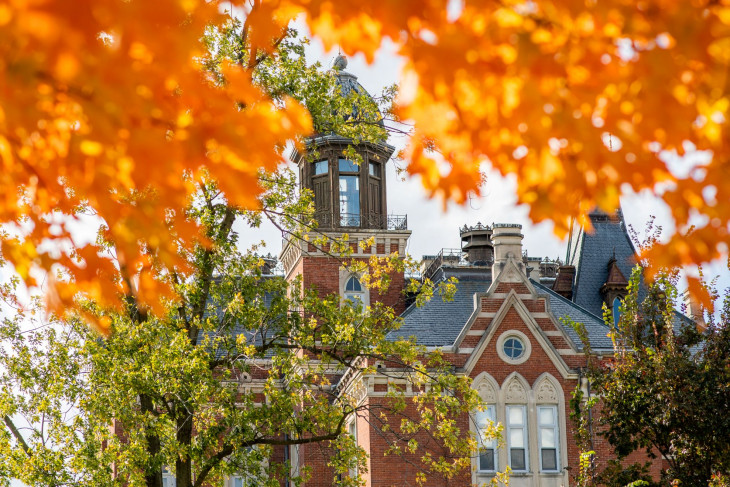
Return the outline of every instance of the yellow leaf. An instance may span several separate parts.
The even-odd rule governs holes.
[[[712,43],[708,46],[707,51],[715,60],[723,64],[727,64],[730,63],[730,37],[725,37]]]

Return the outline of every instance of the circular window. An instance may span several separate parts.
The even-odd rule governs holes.
[[[513,360],[519,359],[524,352],[525,347],[519,339],[515,337],[511,337],[504,341],[503,348],[504,354],[509,358]]]
[[[531,346],[530,341],[525,334],[517,330],[508,330],[501,334],[497,340],[496,349],[497,353],[502,360],[510,364],[520,364],[528,360],[531,354]]]

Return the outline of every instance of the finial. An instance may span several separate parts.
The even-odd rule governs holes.
[[[339,54],[335,60],[333,64],[333,68],[340,71],[344,70],[347,66],[348,62],[347,63],[347,59],[344,55],[340,54]]]

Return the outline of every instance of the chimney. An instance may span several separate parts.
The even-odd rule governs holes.
[[[519,270],[524,274],[525,270],[522,253],[522,241],[523,237],[520,224],[493,224],[492,229],[492,240],[494,248],[494,262],[492,270],[492,279],[496,278],[505,266],[509,258],[513,258]]]
[[[705,324],[703,308],[699,301],[687,290],[684,294],[684,303],[686,307],[688,317],[695,322],[698,330],[705,330],[707,326],[706,322]]]
[[[483,225],[480,222],[476,225],[471,227],[465,226],[460,229],[460,235],[462,242],[462,251],[466,252],[468,261],[471,265],[480,266],[487,266],[493,263],[493,245],[490,238],[492,234],[492,230],[489,226]]]
[[[574,281],[576,270],[575,266],[567,265],[561,265],[558,269],[556,280],[554,281],[552,289],[557,293],[569,300],[572,300],[572,296]]]
[[[277,259],[270,254],[265,255],[267,256],[262,256],[261,259],[263,261],[263,265],[261,267],[261,271],[262,275],[269,275],[273,274],[275,269],[278,262]]]

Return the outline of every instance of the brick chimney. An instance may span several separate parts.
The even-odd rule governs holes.
[[[559,267],[556,279],[553,284],[553,290],[567,299],[572,300],[573,287],[576,271],[575,266],[569,265],[563,265]]]
[[[493,224],[492,229],[492,240],[494,247],[494,263],[492,269],[492,278],[495,279],[505,266],[509,258],[513,258],[515,263],[523,274],[525,273],[525,267],[522,254],[522,241],[523,237],[520,224]]]

